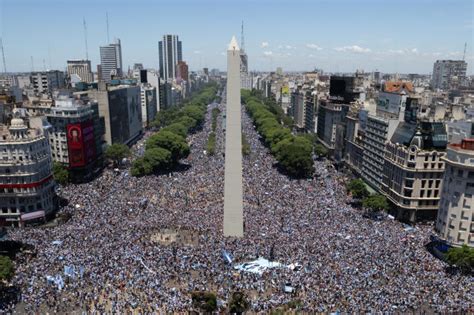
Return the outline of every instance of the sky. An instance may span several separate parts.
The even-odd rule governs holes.
[[[3,40],[6,63],[8,72],[31,71],[33,65],[34,70],[54,69],[65,70],[67,59],[81,59],[86,57],[83,18],[87,25],[88,54],[94,68],[100,61],[99,46],[107,44],[106,14],[108,15],[110,42],[115,38],[121,38],[124,69],[141,62],[147,68],[158,68],[158,42],[164,34],[177,34],[183,44],[183,57],[192,71],[205,67],[226,70],[225,50],[233,34],[240,42],[241,24],[244,20],[245,50],[248,54],[250,70],[267,71],[282,67],[284,71],[308,71],[317,68],[329,72],[352,72],[358,69],[388,73],[431,73],[436,59],[462,59],[465,42],[467,47],[468,74],[474,74],[474,1],[470,0],[323,0],[167,0],[0,0],[0,35]]]

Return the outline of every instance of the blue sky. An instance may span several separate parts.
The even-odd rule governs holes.
[[[232,36],[236,35],[240,39],[240,26],[243,19],[245,24],[245,47],[249,57],[250,70],[270,70],[280,66],[285,70],[310,70],[316,67],[328,71],[348,72],[358,70],[409,73],[430,73],[435,59],[461,59],[465,42],[467,42],[468,73],[473,74],[474,54],[474,9],[472,0],[417,1],[353,0],[312,1],[306,0],[239,0],[176,0],[170,1],[115,0],[0,0],[0,35],[3,39],[8,71],[31,71],[31,55],[36,71],[45,68],[65,69],[67,59],[85,58],[84,34],[82,22],[84,17],[87,23],[89,55],[94,67],[99,61],[99,46],[107,43],[105,15],[108,11],[111,38],[121,38],[124,67],[140,61],[147,67],[158,68],[157,42],[166,33],[178,34],[183,43],[183,56],[193,70],[204,67],[226,69],[225,49]]]

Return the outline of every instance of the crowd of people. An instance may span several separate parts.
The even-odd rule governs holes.
[[[423,246],[429,241],[430,227],[421,226],[407,232],[399,222],[392,220],[375,221],[365,218],[348,204],[343,179],[326,161],[315,161],[316,177],[306,180],[291,179],[277,171],[275,161],[261,141],[246,113],[242,113],[243,131],[252,150],[243,162],[244,220],[245,235],[242,239],[223,238],[224,156],[224,137],[221,114],[218,119],[216,154],[211,156],[205,152],[208,136],[211,131],[211,109],[217,106],[224,112],[224,105],[210,104],[203,129],[188,137],[191,147],[191,155],[181,163],[189,166],[166,175],[132,178],[126,169],[118,171],[106,170],[100,177],[89,183],[62,187],[61,195],[70,202],[60,211],[72,214],[69,221],[52,228],[26,227],[9,232],[9,238],[35,245],[36,255],[23,264],[17,264],[13,284],[22,289],[20,303],[16,305],[16,312],[119,313],[134,311],[141,313],[189,311],[192,307],[191,291],[214,291],[224,307],[233,292],[244,291],[249,298],[251,311],[265,312],[298,300],[301,310],[323,312],[405,312],[414,310],[432,312],[474,312],[474,277],[446,274],[445,264],[428,253]],[[261,275],[233,269],[232,265],[252,260],[262,256],[285,265],[298,264],[301,268],[273,268]],[[153,235],[167,229],[178,231],[192,231],[194,241],[159,243]],[[65,279],[62,288],[47,279],[60,274]],[[64,274],[64,266],[73,266],[82,273]],[[234,259],[231,265],[221,256],[224,249]],[[294,287],[295,293],[284,292],[283,285]],[[138,154],[143,146],[143,140],[133,148]]]

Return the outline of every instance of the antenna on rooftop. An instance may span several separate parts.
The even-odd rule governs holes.
[[[31,71],[34,72],[34,60],[32,55],[31,58]]]
[[[467,42],[465,42],[463,55],[463,59],[461,60],[465,61],[465,58],[467,46]]]
[[[245,50],[244,35],[244,21],[242,21],[241,28],[241,47],[240,47],[243,52]]]
[[[88,55],[88,49],[87,32],[87,28],[85,19],[83,16],[83,24],[84,30],[85,44],[86,56],[86,60],[89,60]]]
[[[43,71],[46,71],[46,65],[44,57],[43,60]]]
[[[107,33],[107,44],[109,44],[110,43],[109,38],[109,23],[108,16],[108,12],[106,12],[106,17]]]
[[[4,72],[6,75],[7,70],[6,68],[6,64],[4,50],[3,41],[1,37],[0,40],[0,46],[2,51],[2,55],[3,63]]]

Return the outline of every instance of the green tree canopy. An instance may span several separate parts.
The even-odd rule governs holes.
[[[110,160],[114,162],[114,165],[118,165],[123,158],[129,157],[131,153],[129,148],[127,145],[123,144],[113,144],[109,146],[108,146],[105,151],[105,157]]]
[[[380,194],[376,194],[367,197],[363,200],[362,204],[364,208],[368,209],[374,212],[381,211],[385,211],[389,209],[389,205],[387,200],[386,197]]]
[[[193,129],[196,128],[197,124],[197,121],[194,119],[186,115],[184,115],[174,121],[177,123],[179,123],[186,127],[188,131]]]
[[[146,150],[159,147],[163,148],[171,152],[171,157],[174,163],[177,163],[180,159],[185,158],[189,155],[190,149],[184,138],[169,131],[161,131],[156,134],[151,136],[146,142]]]
[[[352,179],[347,186],[347,188],[350,192],[352,195],[354,199],[362,199],[367,198],[370,194],[364,182],[360,179]]]
[[[69,172],[65,166],[61,163],[54,161],[52,170],[53,172],[53,176],[56,182],[62,185],[66,185],[69,181]]]
[[[182,114],[190,117],[196,120],[197,124],[197,126],[199,126],[203,123],[205,114],[205,110],[204,112],[199,106],[195,105],[189,105],[185,107],[184,107],[182,111]]]
[[[294,137],[286,138],[275,145],[276,158],[279,162],[290,175],[296,177],[308,177],[312,175],[314,170],[312,156],[312,146],[306,138],[296,136],[298,137]]]
[[[180,136],[184,138],[186,138],[188,132],[188,128],[183,124],[178,122],[171,124],[164,128],[160,130],[163,131],[169,131]]]
[[[139,176],[148,175],[160,170],[166,170],[171,166],[172,162],[171,156],[171,152],[163,148],[158,147],[146,150],[143,157],[136,159],[132,165],[131,174],[134,176]]]
[[[0,281],[8,281],[12,278],[14,273],[14,269],[13,264],[11,260],[8,256],[0,256]]]
[[[469,273],[467,272],[474,272],[474,248],[471,248],[464,244],[463,243],[462,247],[454,247],[450,248],[446,254],[445,253],[446,260],[449,264],[458,266],[463,272]]]

